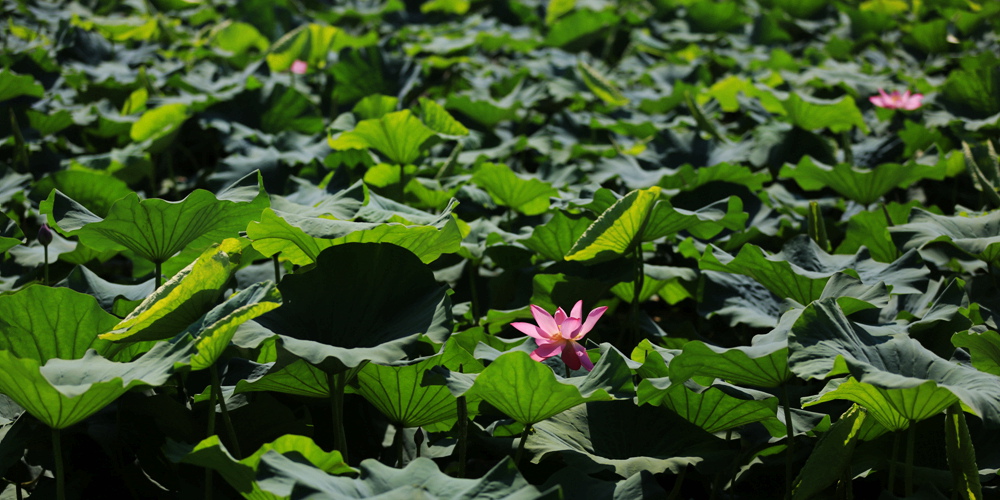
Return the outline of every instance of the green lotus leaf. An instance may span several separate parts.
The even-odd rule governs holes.
[[[229,485],[242,494],[244,498],[256,500],[287,499],[289,495],[277,495],[269,491],[262,490],[255,480],[262,457],[269,452],[285,455],[291,453],[307,461],[310,465],[327,474],[340,475],[352,475],[358,472],[346,464],[339,451],[325,452],[310,437],[286,434],[271,442],[263,445],[251,455],[239,460],[233,457],[220,441],[218,436],[210,436],[194,446],[170,441],[164,450],[168,458],[177,463],[184,463],[215,470],[224,478]]]
[[[697,274],[693,269],[685,267],[659,266],[648,264],[643,265],[644,278],[638,299],[641,304],[659,292],[670,283],[693,282],[697,279]],[[624,301],[631,303],[634,299],[635,284],[631,280],[617,284],[611,288],[612,293]]]
[[[444,107],[432,100],[425,98],[420,98],[421,119],[428,127],[440,134],[451,136],[463,136],[469,134],[469,130],[460,122],[453,117]]]
[[[40,198],[46,198],[52,189],[57,189],[64,195],[78,202],[99,217],[106,217],[112,205],[117,201],[133,193],[126,183],[106,173],[89,170],[63,170],[51,174],[42,179],[33,186],[32,193],[38,193]]]
[[[308,272],[284,276],[279,286],[283,302],[282,306],[256,319],[258,323],[279,336],[282,349],[330,373],[338,373],[368,361],[387,364],[402,358],[405,353],[403,349],[417,341],[420,335],[426,334],[432,339],[443,342],[450,332],[450,301],[445,287],[437,283],[431,270],[411,252],[396,245],[381,243],[348,243],[327,248],[318,255],[315,267]]]
[[[696,168],[687,163],[674,172],[663,176],[657,183],[662,189],[677,189],[689,191],[714,181],[726,182],[736,184],[744,185],[753,192],[759,192],[765,183],[771,181],[771,175],[767,170],[755,172],[747,166],[725,162],[714,165]]]
[[[800,96],[796,93],[791,93],[788,98],[782,102],[790,122],[802,129],[809,131],[826,128],[835,133],[845,132],[856,126],[866,134],[869,130],[859,110],[850,96],[845,96],[837,101],[831,101]]]
[[[810,239],[803,235],[789,241],[778,254],[766,255],[762,249],[752,244],[743,245],[736,258],[713,247],[707,248],[699,263],[701,270],[727,272],[749,276],[766,287],[770,291],[782,298],[788,298],[804,305],[822,297],[831,276],[838,272],[848,271],[857,274],[863,284],[874,285],[880,281],[893,286],[893,293],[921,293],[917,285],[927,279],[928,271],[915,252],[910,252],[889,264],[878,263],[870,258],[867,250],[863,249],[854,255],[831,255],[822,250]]]
[[[474,385],[467,394],[480,397],[513,419],[526,425],[534,424],[575,406],[588,402],[613,400],[607,389],[591,387],[587,390],[573,383],[572,379],[565,381],[559,381],[551,369],[545,364],[532,360],[526,352],[512,351],[500,356],[476,377]]]
[[[832,167],[821,163],[805,155],[795,167],[787,164],[780,169],[779,178],[793,178],[804,190],[813,191],[830,188],[845,197],[866,206],[879,200],[887,193],[897,188],[904,189],[923,179],[943,180],[946,175],[946,168],[944,164],[927,165],[915,163],[902,164],[884,163],[869,169],[858,168],[846,163],[840,163]]]
[[[549,198],[558,194],[549,184],[537,179],[523,179],[519,177],[508,167],[502,164],[483,163],[472,177],[472,182],[486,190],[498,205],[505,206],[527,215],[538,215],[547,212],[550,205]]]
[[[841,416],[820,438],[805,464],[793,483],[792,500],[802,500],[813,497],[841,478],[850,465],[853,451],[859,439],[859,433],[866,417],[866,412],[860,407],[855,405]]]
[[[583,235],[593,221],[583,216],[574,215],[558,210],[547,223],[535,227],[530,238],[521,241],[525,246],[539,253],[544,257],[556,261],[561,261],[579,238]]]
[[[267,38],[263,36],[254,25],[242,22],[227,20],[212,30],[210,34],[212,45],[228,53],[227,59],[236,66],[241,68],[246,66],[254,57],[253,51],[262,53],[266,51],[270,44]]]
[[[970,433],[965,414],[960,405],[954,404],[948,408],[946,414],[945,433],[947,460],[952,473],[954,492],[962,492],[962,496],[970,499],[983,498],[979,469],[976,462],[976,456],[973,440]]]
[[[713,346],[695,340],[684,344],[682,351],[669,362],[670,379],[676,382],[681,382],[695,376],[705,376],[722,379],[732,383],[763,387],[778,387],[790,379],[792,375],[788,368],[788,351],[787,344],[780,342],[763,343],[759,345],[724,348]]]
[[[599,98],[607,104],[614,107],[619,107],[629,103],[629,99],[623,95],[621,91],[604,75],[595,68],[581,60],[577,65],[577,73],[586,86]]]
[[[45,89],[41,84],[37,83],[31,75],[20,75],[7,68],[0,72],[0,102],[24,95],[40,98],[43,97]]]
[[[505,99],[499,102],[486,98],[480,98],[461,93],[448,95],[445,106],[449,109],[456,110],[467,116],[487,129],[493,130],[501,122],[516,119],[518,115],[518,111],[521,107],[521,102],[510,99]]]
[[[180,103],[171,103],[146,111],[131,125],[130,137],[133,141],[138,142],[163,138],[178,130],[181,125],[190,117],[188,105]]]
[[[372,148],[377,150],[384,155],[393,163],[399,165],[413,164],[423,151],[424,144],[437,134],[425,125],[408,110],[403,110],[386,114],[379,118],[364,120],[357,123],[354,129],[329,139],[329,146],[335,150]]]
[[[585,9],[579,9],[559,19],[551,26],[544,40],[544,44],[550,46],[568,48],[579,44],[583,44],[600,35],[602,31],[611,26],[615,26],[620,22],[620,18],[610,10],[596,11]]]
[[[186,330],[214,304],[229,281],[232,274],[239,266],[243,249],[248,245],[249,241],[230,238],[220,243],[218,247],[207,250],[197,259],[150,295],[110,332],[101,334],[100,338],[105,340],[134,342],[169,339]]]
[[[268,204],[267,196],[262,187],[260,173],[252,173],[232,186],[218,197],[207,191],[197,189],[180,202],[169,202],[159,199],[140,200],[136,194],[132,193],[114,203],[106,218],[101,218],[58,191],[54,191],[41,204],[41,211],[47,215],[49,224],[67,236],[77,236],[84,245],[98,251],[127,249],[154,263],[163,263],[182,250],[189,249],[200,254],[203,249],[226,238],[235,237],[246,228],[249,221],[259,219],[261,212]],[[257,179],[256,195],[248,203],[235,195],[243,195],[243,185]],[[232,197],[241,201],[231,201]]]
[[[469,373],[480,371],[482,366],[472,355],[450,340],[451,348],[446,347],[442,353],[414,362],[390,365],[366,364],[357,374],[357,392],[382,412],[392,424],[404,427],[421,427],[433,424],[443,424],[449,429],[457,417],[456,399],[445,385],[425,385],[423,381],[425,372],[435,366],[442,366],[455,371],[462,365],[463,371]]]
[[[538,463],[552,455],[560,455],[570,468],[592,473],[602,469],[609,469],[620,477],[629,478],[646,471],[655,474],[666,472],[677,474],[690,465],[715,467],[724,466],[727,454],[724,441],[683,419],[663,407],[648,405],[636,406],[631,400],[589,403],[575,407],[534,425],[534,432],[529,436],[525,449],[532,453],[532,462]],[[651,433],[648,429],[658,429]]]
[[[77,266],[69,275],[65,281],[65,285],[73,290],[93,296],[105,311],[112,312],[116,301],[120,298],[131,301],[141,301],[154,292],[154,284],[152,279],[136,285],[124,285],[108,282],[84,266]]]
[[[974,333],[970,331],[955,333],[951,338],[953,346],[967,348],[971,356],[972,365],[980,371],[1000,376],[1000,333],[993,331],[987,331],[980,333]]]
[[[273,282],[266,281],[256,283],[237,293],[190,325],[186,331],[179,334],[182,336],[190,334],[195,340],[196,353],[191,360],[191,370],[209,369],[221,356],[241,324],[280,306],[280,297]]]
[[[1000,210],[977,216],[967,216],[963,215],[949,216],[937,215],[919,208],[912,208],[909,223],[888,228],[895,243],[905,250],[919,249],[933,242],[945,242],[985,262],[995,265],[1000,263]]]
[[[15,221],[11,220],[6,214],[0,212],[0,255],[14,247],[22,244],[24,235]]]
[[[885,390],[869,384],[859,382],[852,377],[831,381],[819,394],[805,399],[803,405],[808,406],[834,400],[847,400],[863,406],[873,418],[889,431],[898,431],[908,428],[910,424],[939,414],[946,408],[958,400],[947,388],[939,387],[931,380],[917,386],[905,389]]]
[[[270,391],[316,398],[326,398],[330,397],[329,376],[319,368],[303,360],[297,360],[292,362],[278,366],[273,362],[261,366],[261,372],[255,376],[238,381],[234,393],[239,393],[261,391]]]
[[[254,248],[266,257],[281,252],[281,257],[297,265],[307,265],[313,263],[321,252],[327,248],[348,243],[389,243],[403,247],[417,255],[425,263],[430,263],[445,253],[455,253],[460,247],[462,235],[451,212],[456,203],[452,202],[434,221],[428,224],[410,225],[399,223],[366,223],[311,217],[304,217],[288,214],[279,215],[271,209],[264,209],[259,222],[252,222],[247,228],[247,235],[253,242]]]
[[[337,52],[346,47],[363,47],[377,44],[377,36],[374,30],[362,36],[355,36],[341,28],[313,23],[308,23],[300,26],[286,34],[272,44],[266,58],[269,69],[274,73],[288,71],[294,61],[299,60],[307,62],[310,66],[322,68],[326,65],[328,54]]]
[[[834,252],[838,254],[846,254],[855,253],[862,247],[868,248],[873,259],[880,262],[891,263],[898,257],[899,253],[897,246],[893,243],[889,228],[891,226],[901,225],[906,223],[912,208],[919,205],[919,201],[912,201],[906,204],[901,204],[893,202],[884,205],[884,210],[878,209],[856,213],[848,220],[846,233],[843,241]],[[890,213],[891,224],[886,219],[886,212]]]
[[[634,190],[607,208],[600,216],[574,244],[565,257],[566,260],[578,260],[592,263],[615,258],[628,252],[638,243],[653,210],[661,190],[658,186],[646,189]]]
[[[292,497],[297,498],[317,497],[346,499],[387,498],[418,498],[422,496],[446,500],[455,500],[477,498],[502,498],[514,500],[543,499],[559,499],[558,490],[543,493],[524,479],[517,470],[511,459],[505,458],[479,479],[452,478],[440,471],[433,460],[426,458],[417,458],[402,469],[396,469],[372,459],[363,460],[359,467],[361,476],[356,479],[332,476],[322,470],[291,459],[275,451],[262,455],[256,478],[261,489],[280,498]]]
[[[0,338],[0,392],[8,396],[50,427],[61,429],[80,421],[109,404],[133,387],[144,385],[159,385],[165,382],[173,371],[174,365],[187,359],[191,353],[190,343],[162,344],[133,363],[114,363],[100,356],[110,348],[110,342],[98,339],[98,334],[111,328],[118,319],[101,309],[94,298],[65,288],[30,286],[13,294],[0,296],[0,329],[5,333]],[[46,311],[42,316],[36,311]]]
[[[692,381],[672,383],[669,378],[642,379],[637,390],[639,404],[652,404],[667,407],[683,418],[710,433],[714,433],[733,429],[750,423],[761,422],[773,436],[783,436],[786,432],[785,426],[776,418],[778,405],[777,398],[770,394],[738,387],[720,382],[704,387]]]
[[[832,299],[823,299],[806,306],[789,333],[789,363],[792,371],[802,378],[825,378],[840,374],[850,374],[867,395],[879,395],[882,406],[891,406],[901,417],[915,420],[940,413],[957,399],[965,409],[981,417],[988,427],[1000,426],[1000,377],[979,371],[974,368],[950,362],[929,351],[917,341],[904,335],[886,335],[883,328],[867,326],[849,321]],[[877,412],[867,403],[855,401],[867,407],[882,424],[892,430],[898,429],[898,422]]]
[[[743,230],[748,216],[743,210],[742,200],[738,197],[732,196],[725,200],[721,200],[694,211],[675,208],[665,200],[658,201],[652,210],[647,224],[642,233],[642,241],[651,241],[661,237],[675,234],[681,231],[686,231],[699,239],[710,239],[725,229],[736,231]]]

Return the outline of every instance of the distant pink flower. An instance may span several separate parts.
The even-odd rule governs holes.
[[[576,303],[568,317],[561,307],[557,309],[554,317],[543,309],[535,305],[531,305],[531,312],[538,325],[522,322],[515,322],[510,325],[536,340],[538,348],[531,353],[531,358],[540,361],[561,353],[562,359],[570,369],[575,370],[582,366],[588,371],[592,370],[594,365],[589,358],[585,349],[579,342],[594,326],[607,309],[607,307],[598,307],[590,312],[584,322],[582,318],[583,300]]]
[[[290,70],[292,73],[301,75],[306,73],[308,68],[307,62],[300,60],[295,60],[292,64]]]
[[[923,95],[918,93],[912,95],[908,89],[902,95],[898,91],[894,91],[890,94],[886,94],[884,90],[880,88],[879,91],[880,95],[869,97],[870,102],[879,107],[889,109],[895,109],[914,110],[921,107]]]

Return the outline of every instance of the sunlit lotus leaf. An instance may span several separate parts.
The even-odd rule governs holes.
[[[426,263],[436,260],[441,254],[457,252],[460,247],[462,236],[451,211],[457,203],[453,202],[433,221],[428,224],[380,223],[355,222],[315,217],[304,217],[286,213],[280,215],[270,209],[265,209],[259,222],[252,222],[247,228],[247,235],[253,242],[254,249],[268,257],[281,251],[281,257],[297,265],[312,264],[323,250],[330,247],[347,243],[390,243],[408,249]]]
[[[841,374],[850,374],[857,382],[847,387],[859,387],[851,394],[863,394],[866,400],[857,402],[868,408],[873,416],[889,429],[899,429],[900,421],[889,411],[881,412],[870,406],[879,401],[879,407],[891,408],[900,418],[917,420],[938,414],[958,399],[965,409],[981,417],[988,427],[1000,426],[1000,377],[940,358],[917,341],[905,335],[883,333],[886,329],[850,322],[832,299],[824,299],[811,304],[804,309],[789,333],[789,363],[792,371],[804,379],[825,378]]]
[[[901,164],[891,163],[883,163],[869,169],[856,167],[846,163],[840,163],[834,166],[825,165],[805,155],[795,167],[787,164],[782,167],[779,178],[793,178],[804,190],[814,191],[826,188],[830,188],[847,198],[864,205],[874,203],[887,193],[896,188],[904,189],[916,182],[925,179],[941,180],[945,178],[946,168],[944,164],[927,165],[916,163]]]
[[[214,308],[188,327],[181,335],[191,334],[195,341],[196,354],[191,358],[191,370],[199,370],[209,368],[218,360],[229,345],[238,327],[243,323],[280,306],[280,297],[273,282],[266,281],[256,283],[239,292]]]
[[[457,372],[461,364],[463,372],[470,373],[481,371],[483,366],[469,353],[450,340],[451,349],[446,347],[442,353],[418,361],[390,365],[366,364],[357,374],[357,392],[382,412],[392,424],[404,427],[421,427],[433,424],[444,424],[447,429],[457,418],[456,399],[445,385],[426,385],[423,380],[425,372],[435,366],[442,366]]]
[[[863,406],[882,426],[891,431],[896,431],[908,428],[910,424],[939,414],[946,408],[958,400],[947,388],[939,387],[932,381],[928,381],[918,386],[905,389],[889,390],[881,389],[872,385],[859,382],[851,376],[846,379],[833,379],[818,395],[804,399],[803,405],[808,406],[834,400],[848,400]]]
[[[31,75],[20,75],[7,68],[0,72],[0,102],[24,95],[41,98],[44,94],[44,88],[41,84],[37,83]]]
[[[1000,376],[1000,333],[993,331],[987,331],[980,333],[975,333],[970,330],[953,334],[951,341],[954,346],[968,349],[974,367],[981,371]]]
[[[890,263],[898,257],[899,250],[892,240],[889,227],[907,223],[911,209],[920,203],[916,200],[906,204],[901,204],[893,202],[884,205],[885,209],[876,209],[857,213],[848,220],[846,233],[843,241],[836,249],[835,253],[840,254],[856,253],[861,247],[867,247],[873,259],[880,262]],[[891,223],[886,220],[886,212],[890,213]]]
[[[522,477],[510,458],[505,458],[479,479],[464,479],[451,477],[440,471],[433,460],[426,458],[417,458],[402,469],[396,469],[372,459],[365,460],[359,465],[360,477],[354,479],[329,475],[322,470],[291,459],[274,451],[262,455],[256,478],[257,483],[262,490],[281,498],[291,497],[298,498],[316,497],[345,499],[390,498],[413,498],[423,496],[440,499],[455,500],[476,498],[543,499],[561,498],[557,489],[542,493]]]
[[[330,396],[329,383],[329,376],[319,368],[303,360],[298,360],[276,367],[275,361],[260,366],[260,370],[251,377],[237,381],[235,393],[262,391],[270,391],[316,398],[326,398]]]
[[[632,401],[593,402],[578,406],[533,425],[535,432],[528,437],[525,450],[532,453],[532,462],[538,463],[553,455],[561,456],[570,467],[593,473],[608,468],[620,477],[631,477],[644,471],[679,473],[687,466],[723,466],[728,455],[723,441],[661,406],[644,405],[636,406]],[[650,433],[648,429],[660,429],[655,433]]]
[[[101,356],[110,349],[110,343],[97,338],[98,333],[110,329],[116,321],[115,317],[103,311],[94,298],[65,288],[30,286],[16,293],[0,296],[0,329],[5,333],[0,338],[0,390],[48,426],[59,429],[67,427],[84,419],[106,406],[133,387],[148,385],[156,386],[165,382],[173,371],[175,363],[183,363],[192,353],[190,343],[162,343],[133,363],[115,363]]]
[[[767,428],[772,435],[779,436],[786,434],[785,426],[776,418],[778,403],[777,398],[770,394],[738,387],[720,382],[704,387],[694,382],[671,382],[669,378],[642,379],[637,390],[639,404],[651,404],[663,406],[673,411],[686,420],[711,433],[729,430],[751,423],[760,422]]]
[[[463,136],[469,134],[469,130],[460,122],[453,117],[444,107],[432,100],[425,98],[419,99],[421,111],[421,119],[428,127],[441,134],[448,136]]]
[[[597,11],[586,9],[579,9],[557,20],[550,28],[544,41],[545,45],[559,47],[570,47],[580,44],[585,44],[601,34],[605,29],[616,25],[620,21],[619,17],[609,10]]]
[[[249,241],[232,238],[223,241],[218,247],[207,250],[197,259],[151,294],[110,332],[101,334],[100,339],[133,342],[167,339],[185,331],[213,306],[240,263],[242,250],[248,245]]]
[[[434,279],[432,271],[411,252],[396,245],[381,243],[347,243],[328,248],[319,254],[314,268],[309,271],[285,276],[279,285],[283,302],[282,306],[256,319],[259,324],[280,337],[280,348],[330,373],[338,373],[368,361],[385,364],[400,360],[405,354],[404,349],[424,334],[442,343],[450,332],[450,301],[445,288]]]
[[[172,103],[163,105],[145,112],[131,125],[130,136],[133,141],[138,142],[163,138],[178,130],[183,123],[188,119],[190,115],[188,106],[180,103]]]
[[[859,110],[850,96],[845,96],[837,101],[831,101],[801,96],[797,93],[791,93],[783,103],[788,119],[795,125],[807,131],[826,128],[836,133],[848,131],[855,126],[865,132],[869,130]]]
[[[337,52],[346,47],[363,47],[373,45],[377,42],[376,32],[371,31],[362,36],[356,36],[344,29],[338,27],[313,23],[309,23],[300,26],[286,34],[272,44],[266,58],[268,66],[272,72],[281,72],[288,71],[295,60],[301,60],[307,62],[310,66],[322,68],[326,65],[328,54]]]
[[[99,217],[106,217],[112,205],[118,200],[127,196],[133,192],[126,183],[106,173],[88,170],[63,170],[49,175],[34,184],[32,191],[39,194],[41,198],[46,198],[52,189],[58,189],[61,193],[79,203]]]
[[[575,260],[594,262],[613,259],[630,251],[638,242],[661,191],[659,187],[653,187],[648,189],[634,190],[603,211],[600,216],[574,244],[565,257],[566,260]]]
[[[983,215],[973,216],[960,215],[952,216],[937,215],[919,208],[912,208],[909,223],[895,226],[889,229],[894,242],[905,250],[921,248],[933,242],[945,242],[987,263],[996,264],[1000,261],[1000,210]]]
[[[424,144],[437,134],[425,125],[407,109],[386,114],[379,118],[359,121],[354,129],[329,138],[329,146],[335,150],[372,148],[380,152],[393,163],[400,165],[412,164],[422,154]]]
[[[665,189],[678,189],[688,191],[695,189],[711,182],[723,182],[744,185],[753,192],[759,192],[765,183],[771,181],[771,174],[767,171],[754,171],[746,166],[733,163],[720,163],[715,165],[696,168],[688,164],[681,166],[677,171],[663,176],[656,184]]]
[[[610,106],[619,107],[629,103],[629,99],[625,96],[622,93],[608,77],[597,70],[597,69],[583,61],[577,63],[577,72],[584,84],[600,99]]]
[[[268,199],[260,182],[260,174],[255,172],[237,182],[218,197],[208,191],[196,190],[180,202],[169,202],[159,199],[140,200],[136,194],[130,194],[113,204],[107,217],[103,219],[58,191],[54,191],[41,204],[41,211],[47,215],[49,224],[67,236],[77,236],[83,244],[98,251],[129,249],[149,261],[163,263],[185,248],[201,250],[226,238],[236,237],[251,220],[259,219],[262,210],[268,206]],[[244,185],[251,181],[256,181],[256,195],[252,201],[230,201],[230,194],[242,193]]]
[[[834,273],[846,271],[857,274],[863,284],[874,285],[880,281],[893,286],[893,293],[919,293],[918,284],[928,279],[928,271],[915,252],[908,253],[889,264],[878,263],[869,257],[867,250],[862,249],[856,255],[831,255],[822,250],[810,239],[803,235],[789,241],[779,254],[768,255],[756,245],[748,244],[743,246],[735,257],[709,246],[699,263],[701,270],[728,272],[750,276],[781,298],[788,298],[805,305],[821,297],[829,279]]]
[[[852,453],[859,439],[859,433],[866,417],[866,412],[860,407],[856,405],[841,416],[820,439],[793,483],[792,500],[809,499],[840,479],[850,465]]]
[[[954,491],[959,492],[968,499],[984,498],[981,485],[979,468],[977,464],[974,442],[971,436],[964,412],[960,405],[954,404],[946,411],[945,434],[947,461],[952,472]]]
[[[581,237],[593,221],[585,217],[568,214],[562,211],[557,211],[547,223],[535,227],[530,238],[522,241],[525,246],[539,253],[546,258],[557,261],[563,260],[576,241]]]
[[[468,394],[480,397],[513,419],[528,425],[536,423],[575,406],[591,401],[607,401],[613,399],[607,388],[590,384],[584,385],[582,381],[591,379],[598,370],[598,365],[586,378],[558,379],[551,368],[544,364],[531,359],[527,353],[513,350],[500,356],[476,377],[474,385]]]
[[[270,451],[282,455],[293,453],[307,461],[310,465],[327,474],[340,475],[350,475],[358,472],[345,463],[339,451],[325,452],[310,437],[286,434],[271,442],[263,445],[251,455],[239,460],[233,457],[220,441],[218,436],[210,436],[194,446],[170,441],[164,451],[168,458],[175,462],[195,465],[217,471],[229,485],[242,494],[244,498],[255,500],[288,499],[289,495],[278,495],[261,489],[255,480],[262,456]]]
[[[746,385],[765,387],[778,387],[792,377],[787,361],[788,351],[787,344],[780,342],[763,343],[759,345],[724,348],[713,346],[695,340],[684,344],[681,353],[669,361],[670,379],[681,382],[695,376],[705,376],[723,379],[732,383]]]
[[[511,208],[526,215],[537,215],[548,211],[550,205],[549,198],[557,195],[557,191],[547,183],[537,179],[523,179],[519,177],[508,167],[502,164],[483,163],[473,176],[471,181],[486,190],[497,204]]]
[[[659,266],[646,264],[643,267],[645,277],[638,298],[640,303],[644,302],[656,294],[660,293],[662,289],[670,283],[693,282],[697,279],[697,274],[693,269],[685,267]],[[631,303],[634,299],[635,284],[631,281],[617,283],[611,290],[618,297],[627,302]]]

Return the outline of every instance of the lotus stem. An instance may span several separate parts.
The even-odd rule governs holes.
[[[893,445],[891,455],[889,462],[889,466],[888,491],[894,494],[896,490],[896,468],[898,452],[901,438],[901,432],[897,431],[894,435]]]
[[[916,434],[915,429],[915,425],[911,421],[907,434],[906,464],[905,473],[904,488],[905,496],[909,497],[913,495],[913,466],[915,442],[915,438]]]
[[[850,133],[849,131],[844,131],[839,136],[841,144],[844,154],[844,162],[849,165],[853,166],[854,160],[853,149],[852,151]]]
[[[684,481],[688,467],[686,465],[680,472],[677,477],[673,486],[667,498],[668,500],[672,500],[676,499],[680,495],[680,491]]]
[[[43,265],[44,271],[44,285],[48,286],[50,284],[49,273],[49,266],[48,259],[49,261],[48,245],[43,245],[44,257],[44,261]]]
[[[520,464],[523,454],[526,442],[531,429],[531,424],[525,424],[524,428],[520,435],[520,438],[517,450],[514,457],[514,461],[516,466]]]
[[[785,498],[791,499],[793,477],[794,429],[790,405],[790,399],[788,391],[787,383],[782,385],[782,394],[784,414],[787,434],[788,444],[786,451]]]
[[[62,451],[61,440],[61,430],[52,427],[52,441],[54,460],[55,464],[56,494],[57,500],[66,500],[65,489],[65,474]]]
[[[476,284],[476,277],[478,274],[478,264],[471,261],[469,271],[469,282],[471,297],[471,311],[474,319],[478,322],[480,311],[480,307],[478,291]]]
[[[159,289],[162,282],[162,278],[161,274],[162,270],[162,263],[159,261],[154,262],[155,267],[154,274],[154,289]]]
[[[468,416],[467,401],[465,396],[457,396],[458,430],[458,478],[464,478],[466,473],[467,450],[468,434]],[[460,366],[459,372],[462,371]]]
[[[235,430],[231,420],[225,399],[222,393],[220,378],[216,369],[213,366],[210,370],[212,378],[212,383],[213,399],[217,399],[221,412],[223,424],[225,425],[228,437],[234,453],[237,459],[243,459],[242,453]],[[212,409],[213,416],[215,412],[215,407],[213,404]]]
[[[404,441],[404,428],[399,424],[394,424],[395,433],[394,440],[394,449],[396,457],[396,467],[401,468],[403,467]]]
[[[208,408],[207,438],[215,435],[216,405],[216,392],[214,388],[214,379],[218,375],[213,376],[213,384],[210,386]],[[205,472],[205,496],[206,500],[211,500],[212,496],[213,482],[214,473],[212,469],[206,467]],[[209,370],[214,374],[214,368]]]
[[[274,267],[275,283],[279,283],[281,276],[280,269],[281,269],[279,260],[279,256],[280,252],[273,254],[272,258]]]
[[[334,438],[334,446],[336,450],[340,452],[345,463],[348,463],[348,454],[343,417],[344,401],[344,392],[346,387],[347,377],[347,373],[339,373],[337,374],[328,374],[328,383],[331,400]]]

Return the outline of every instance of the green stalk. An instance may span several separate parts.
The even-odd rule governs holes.
[[[209,401],[208,407],[209,407],[207,430],[207,436],[209,437],[215,435],[215,428],[216,412],[215,408],[216,404],[216,394],[213,383],[210,388]],[[205,500],[211,500],[212,495],[214,472],[211,468],[205,468]],[[214,372],[214,367],[210,371]]]
[[[459,462],[458,467],[458,478],[464,478],[466,473],[467,450],[468,434],[468,413],[466,397],[460,395],[457,399],[458,427],[458,458]],[[461,372],[461,366],[458,371]]]
[[[786,384],[782,384],[783,404],[788,443],[786,451],[785,499],[790,499],[792,491],[793,473],[794,435],[794,430],[792,420],[790,404],[790,400]]]
[[[678,476],[667,498],[669,500],[677,499],[680,494],[681,487],[684,481],[687,470],[686,465],[681,471]]]
[[[213,366],[210,370],[212,378],[212,388],[213,394],[211,399],[218,400],[222,416],[223,423],[226,429],[229,440],[236,458],[241,459],[243,457],[236,433],[229,414],[225,399],[222,393],[221,386],[221,382],[217,370]],[[215,406],[213,404],[212,408],[214,413]]]
[[[61,430],[52,427],[52,444],[55,463],[56,495],[57,500],[66,500],[65,489],[65,473],[63,461],[61,441]]]
[[[281,276],[280,272],[281,268],[279,260],[280,251],[272,256],[274,267],[275,283],[279,283]]]
[[[896,487],[896,468],[898,452],[901,438],[901,432],[897,431],[894,435],[893,445],[891,455],[889,462],[889,466],[888,491],[891,493],[895,493]]]
[[[905,473],[904,488],[905,496],[908,497],[912,496],[913,492],[913,468],[915,437],[915,425],[911,422],[910,426],[907,432],[906,466]]]
[[[523,431],[520,435],[520,439],[517,450],[514,457],[515,465],[519,465],[521,461],[523,454],[526,442],[531,429],[531,425],[525,424]]]
[[[850,135],[849,131],[844,131],[839,136],[842,148],[844,152],[844,162],[848,164],[853,166],[854,161],[854,157],[853,152],[851,146],[851,142]]]
[[[162,283],[162,278],[161,274],[162,270],[162,263],[158,261],[154,262],[155,267],[154,274],[154,289],[159,289]]]
[[[48,245],[43,245],[44,255],[44,265],[43,263],[44,271],[44,285],[48,286],[50,282],[49,277],[48,249]]]
[[[394,446],[396,458],[396,468],[403,468],[404,439],[404,428],[398,424],[394,424],[395,431],[394,442]]]
[[[340,452],[346,464],[348,461],[348,454],[343,417],[344,401],[344,392],[346,387],[347,377],[346,373],[339,373],[337,374],[328,374],[328,382],[331,400],[334,437],[334,446],[336,450]]]
[[[477,286],[476,281],[476,277],[478,274],[478,264],[471,262],[468,277],[469,275],[469,282],[471,297],[471,309],[473,317],[477,323],[480,316],[480,306]]]

